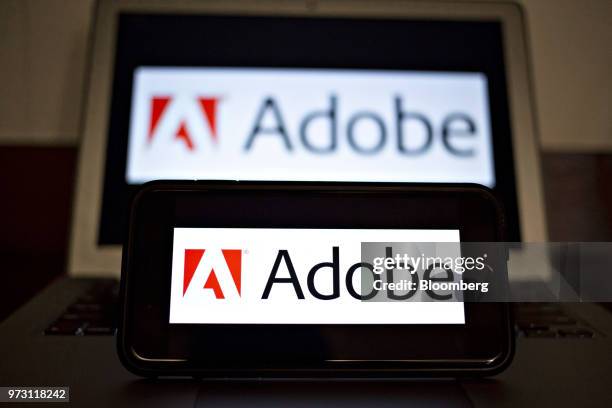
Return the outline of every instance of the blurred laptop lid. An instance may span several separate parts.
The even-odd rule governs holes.
[[[157,179],[207,179],[430,182],[473,182],[488,186],[502,199],[508,212],[509,240],[542,241],[546,237],[537,145],[533,121],[523,23],[519,7],[509,4],[308,1],[218,2],[100,1],[96,11],[74,212],[69,270],[72,275],[119,276],[121,248],[130,197],[142,182]]]

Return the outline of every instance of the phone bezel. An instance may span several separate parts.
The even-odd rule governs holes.
[[[465,303],[466,325],[405,325],[400,328],[381,325],[291,325],[291,332],[282,325],[220,325],[170,325],[163,317],[169,301],[169,264],[159,260],[172,248],[164,248],[172,237],[164,237],[172,226],[185,226],[185,221],[175,213],[178,199],[186,209],[190,203],[198,209],[221,197],[236,199],[235,209],[225,203],[215,213],[216,225],[191,225],[213,227],[227,226],[270,227],[271,220],[277,219],[276,226],[339,228],[338,222],[315,211],[306,216],[297,217],[277,211],[266,217],[260,213],[242,221],[236,209],[255,208],[271,196],[277,204],[309,200],[309,205],[326,205],[338,216],[337,205],[349,199],[384,209],[396,200],[410,199],[410,204],[432,214],[424,217],[416,211],[407,222],[417,228],[460,228],[462,241],[502,241],[504,234],[504,219],[502,207],[489,189],[474,185],[462,185],[374,183],[308,183],[163,181],[145,184],[132,202],[128,236],[124,247],[121,294],[122,303],[118,337],[118,351],[123,364],[132,372],[144,376],[189,375],[201,377],[296,377],[382,377],[491,375],[508,366],[513,354],[513,337],[507,305],[498,303]],[[327,358],[325,340],[357,339],[370,344],[399,336],[420,347],[414,351],[400,350],[398,341],[384,353],[397,351],[398,358],[361,358],[356,348],[354,358]],[[354,216],[360,227],[389,228],[390,219],[382,223],[375,213],[357,205],[342,209],[347,213],[337,218],[347,220]],[[264,352],[243,343],[240,351],[230,354],[227,349],[215,350],[221,344],[244,338],[252,339]],[[442,340],[454,345],[445,354],[439,350]],[[266,349],[267,340],[291,346]],[[478,207],[470,213],[469,205]]]

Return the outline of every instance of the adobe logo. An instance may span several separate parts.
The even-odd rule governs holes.
[[[222,280],[226,283],[232,281],[239,296],[241,296],[241,278],[242,256],[242,250],[238,249],[222,249],[221,252],[225,265],[214,265],[222,259],[214,256],[210,250],[207,257],[201,268],[205,275],[200,275],[201,279],[205,281],[202,287],[204,289],[212,290],[216,299],[225,299],[229,288],[224,291],[216,273],[229,270],[230,279]],[[195,273],[201,263],[202,259],[206,253],[206,249],[185,249],[184,258],[183,296],[184,296],[191,283]],[[216,266],[217,272],[215,270]]]
[[[207,124],[210,130],[212,141],[217,144],[217,111],[218,103],[220,98],[216,97],[197,97],[192,101],[197,106],[201,116]],[[149,127],[147,137],[148,145],[152,142],[156,134],[158,126],[169,106],[173,102],[173,98],[169,96],[153,96],[150,101],[150,114]],[[181,117],[180,116],[167,119],[176,121],[174,135],[175,140],[182,142],[190,152],[196,148],[191,128],[189,116]]]

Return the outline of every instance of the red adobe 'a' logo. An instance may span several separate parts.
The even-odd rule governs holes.
[[[236,249],[223,249],[221,250],[227,266],[231,274],[232,279],[240,297],[241,293],[241,270],[242,250]],[[183,297],[201,260],[206,250],[204,249],[185,249],[184,275],[183,290]],[[211,268],[203,288],[208,289],[213,289],[216,299],[225,299],[225,297],[218,280],[217,276],[213,267]]]
[[[219,97],[198,97],[196,100],[203,118],[208,125],[210,129],[213,142],[217,143],[217,106],[219,101]],[[168,96],[156,96],[151,99],[150,120],[147,140],[150,144],[154,137],[156,129],[162,116],[173,99]],[[183,119],[179,123],[174,135],[176,139],[182,141],[190,151],[194,150],[195,146],[187,124],[187,121]]]

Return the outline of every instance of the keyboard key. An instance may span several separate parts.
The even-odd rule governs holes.
[[[69,320],[59,319],[50,326],[45,330],[45,334],[56,335],[76,335],[83,325],[83,322],[76,320]]]
[[[520,330],[536,330],[545,331],[550,329],[550,326],[546,325],[530,323],[519,323],[517,325]]]
[[[594,334],[593,332],[587,329],[583,328],[579,328],[575,329],[562,329],[558,330],[558,332],[561,337],[570,338],[591,338],[595,335]]]
[[[84,330],[84,334],[87,335],[110,335],[114,334],[114,330],[112,327],[106,326],[86,326]]]
[[[525,337],[536,338],[553,338],[557,336],[556,332],[551,330],[532,330],[528,329],[530,330],[525,330],[524,333]]]

